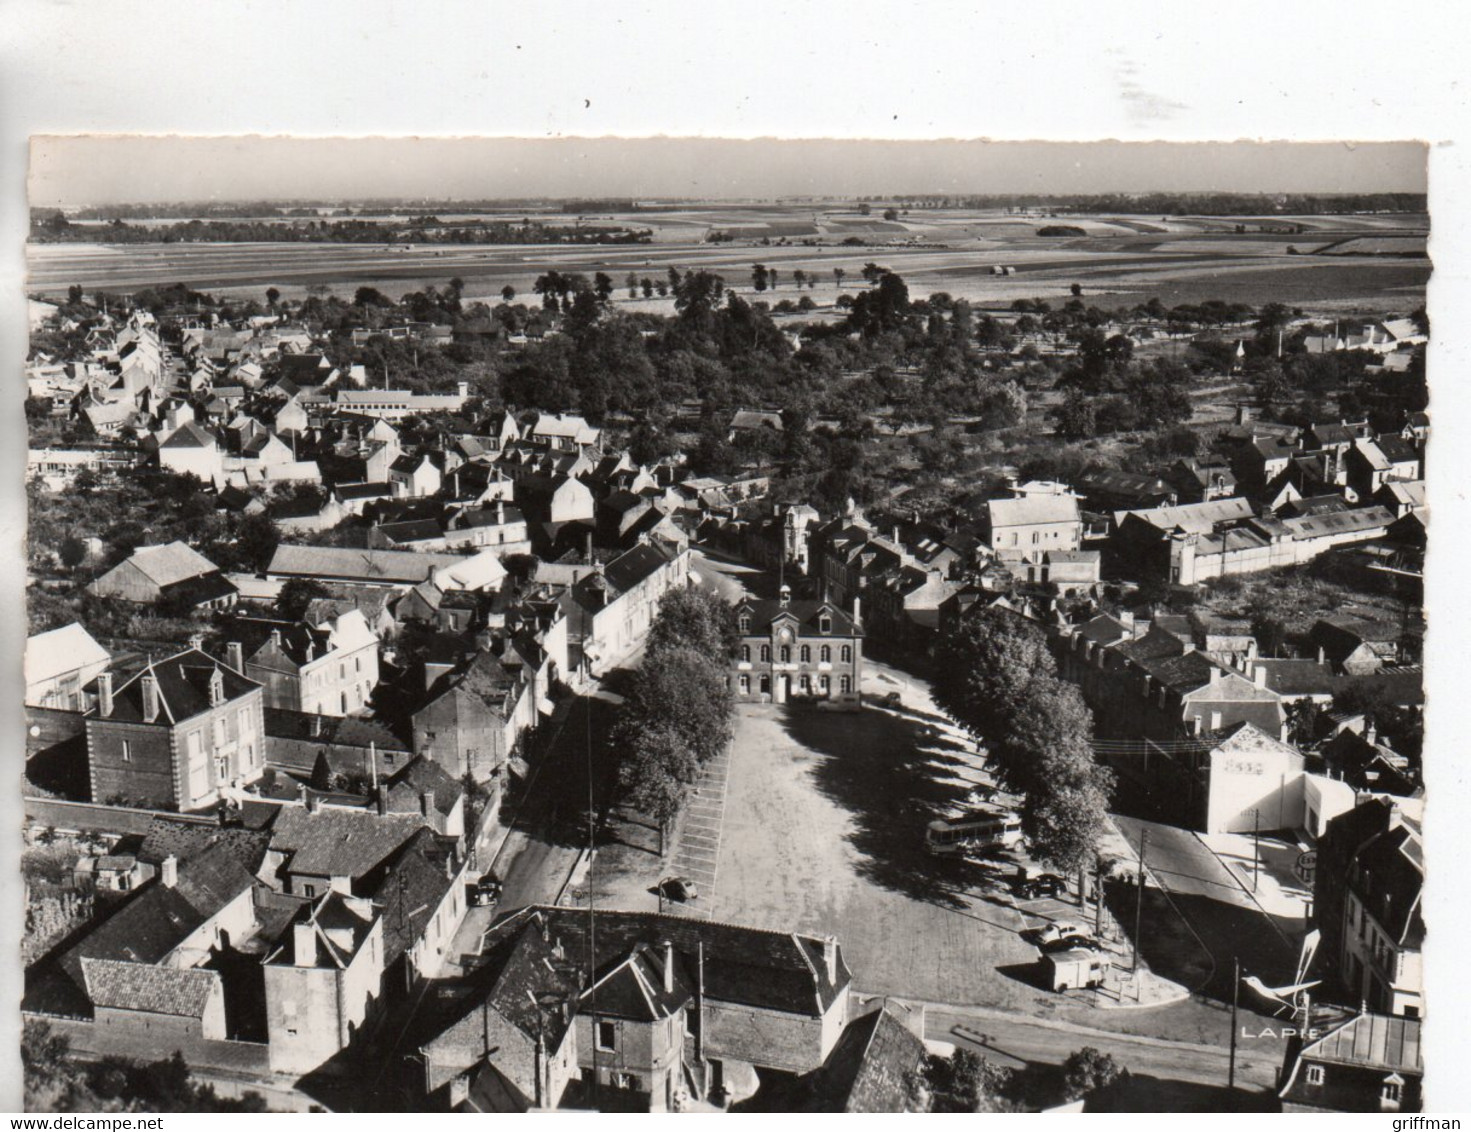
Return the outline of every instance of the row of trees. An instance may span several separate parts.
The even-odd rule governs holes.
[[[1056,662],[1041,629],[1007,610],[988,608],[973,611],[940,639],[935,688],[936,701],[987,748],[990,762],[1005,788],[1025,796],[1021,814],[1025,834],[1036,857],[1061,871],[1082,873],[1094,863],[1113,784],[1112,773],[1094,761],[1091,715],[1076,687],[1058,678]]]
[[[716,594],[693,588],[666,594],[648,637],[644,658],[634,677],[613,734],[614,742],[625,750],[619,775],[626,802],[658,824],[662,857],[666,836],[702,768],[725,749],[732,736],[734,701],[727,683],[726,662],[733,653],[738,639],[732,608]]]

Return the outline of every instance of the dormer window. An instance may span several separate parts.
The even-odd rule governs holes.
[[[224,702],[223,678],[220,671],[217,667],[210,677],[209,688],[209,698],[211,706],[217,706]]]
[[[829,634],[832,630],[832,619],[829,614],[823,613],[819,620],[819,629],[822,634]]]
[[[749,632],[751,627],[751,619],[748,613],[741,613],[738,623],[740,632],[744,634]]]
[[[1381,1101],[1387,1105],[1398,1106],[1401,1102],[1403,1081],[1397,1075],[1393,1075],[1383,1083],[1381,1090]]]
[[[1324,1068],[1322,1065],[1312,1064],[1306,1068],[1306,1083],[1311,1086],[1321,1086],[1324,1081]]]

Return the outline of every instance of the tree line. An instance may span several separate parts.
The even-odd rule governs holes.
[[[662,857],[667,836],[702,768],[723,751],[733,736],[734,699],[727,682],[727,664],[738,639],[732,607],[717,595],[698,588],[670,592],[663,598],[649,634],[643,660],[636,672],[612,734],[613,742],[625,751],[619,774],[625,802],[658,824]]]
[[[1020,815],[1032,854],[1063,873],[1081,873],[1094,863],[1104,829],[1114,775],[1095,761],[1092,744],[1092,717],[1077,688],[1058,677],[1056,661],[1040,628],[1007,610],[988,608],[974,610],[939,638],[934,695],[938,703],[986,747],[989,762],[1006,790],[1025,796]]]

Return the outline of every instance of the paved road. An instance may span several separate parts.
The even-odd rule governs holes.
[[[1226,1085],[1229,1061],[1228,1041],[1229,1015],[1222,1014],[1221,1046],[1173,1042],[1052,1021],[1019,1017],[996,1011],[975,1010],[955,1011],[939,1007],[926,1012],[926,1037],[968,1047],[1002,1066],[1019,1067],[1023,1062],[1059,1064],[1071,1053],[1087,1045],[1110,1054],[1133,1074],[1214,1086]],[[1243,1041],[1237,1055],[1237,1086],[1260,1091],[1273,1088],[1284,1055],[1278,1039]]]

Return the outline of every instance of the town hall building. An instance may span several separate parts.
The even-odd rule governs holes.
[[[738,701],[783,703],[794,698],[826,699],[857,694],[861,688],[863,631],[857,621],[831,601],[791,601],[789,587],[784,587],[778,600],[745,598],[735,608],[740,641],[732,667],[732,688]]]

